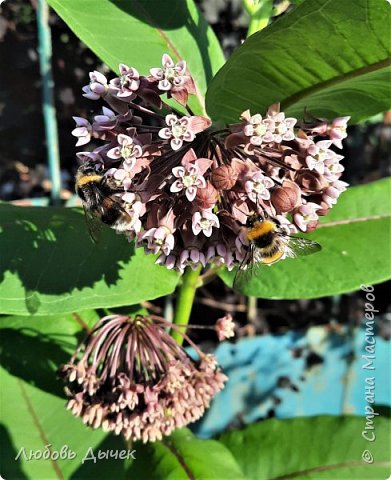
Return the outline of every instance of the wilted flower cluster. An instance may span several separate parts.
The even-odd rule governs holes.
[[[85,119],[74,117],[78,127],[72,132],[78,139],[77,145],[84,145],[94,138],[103,142],[92,152],[82,152],[77,155],[83,161],[96,162],[97,169],[103,169],[117,199],[132,219],[125,234],[148,252],[159,255],[158,262],[182,272],[186,266],[194,267],[210,263],[224,264],[230,269],[241,262],[246,252],[246,242],[242,233],[248,214],[254,212],[274,219],[289,233],[313,231],[317,226],[319,217],[326,214],[348,185],[339,179],[344,169],[340,162],[344,158],[331,148],[341,148],[341,140],[345,138],[348,117],[334,119],[331,123],[311,117],[299,123],[295,118],[286,117],[277,104],[271,106],[266,113],[244,111],[239,122],[221,130],[214,130],[210,118],[194,115],[187,104],[188,96],[195,93],[195,86],[184,61],[176,63],[168,56],[164,54],[161,67],[151,68],[149,75],[143,76],[133,67],[120,64],[120,76],[109,81],[99,72],[90,73],[90,84],[84,88],[84,95],[93,100],[104,99],[110,108],[104,107],[101,115],[95,116],[92,123]],[[187,113],[182,113],[162,101],[163,95],[176,100]],[[162,115],[162,107],[171,113]]]
[[[169,326],[179,329],[160,317],[139,315],[134,317],[111,315],[101,319],[67,364],[60,368],[59,373],[66,383],[66,392],[69,398],[68,407],[74,415],[81,417],[85,425],[124,435],[126,439],[149,441],[159,440],[173,431],[199,419],[216,393],[222,389],[227,378],[219,369],[213,356],[204,354],[184,335],[199,355],[199,361],[194,361],[175,341],[165,330]]]

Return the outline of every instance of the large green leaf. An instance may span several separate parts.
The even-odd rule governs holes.
[[[146,445],[136,444],[137,454],[137,460],[133,462],[128,472],[128,477],[137,480],[142,480],[146,477],[151,480],[241,480],[246,478],[233,457],[232,453],[222,444],[214,440],[199,440],[186,428],[173,433],[169,438],[164,441]]]
[[[254,113],[263,113],[273,102],[282,102],[282,108],[291,115],[301,117],[305,106],[314,114],[330,118],[342,115],[351,115],[353,123],[390,108],[391,43],[388,38],[391,12],[389,2],[380,0],[307,0],[269,27],[253,35],[237,49],[211,82],[206,96],[207,110],[210,116],[227,121],[237,121],[240,113],[249,108]]]
[[[100,242],[94,245],[89,237],[83,214],[78,209],[47,208],[41,207],[19,207],[4,204],[0,206],[0,280],[1,284],[0,303],[0,313],[25,314],[36,314],[40,315],[72,312],[93,308],[130,305],[171,293],[175,288],[178,278],[177,274],[155,264],[155,257],[145,255],[142,249],[136,249],[122,236],[116,235],[112,229],[105,228]]]
[[[323,219],[320,227],[308,237],[322,245],[322,251],[307,257],[283,260],[269,267],[263,266],[245,287],[243,293],[264,298],[284,299],[311,298],[331,295],[353,291],[359,288],[361,284],[374,284],[391,278],[391,270],[389,242],[391,218],[390,205],[391,179],[385,179],[362,186],[352,187],[342,194],[337,205]],[[235,272],[221,271],[220,276],[227,284],[232,285]]]
[[[197,91],[197,102],[191,104],[197,112],[202,113],[204,106],[204,96],[208,82],[224,62],[222,51],[214,33],[191,0],[98,0],[65,0],[48,0],[49,3],[83,42],[117,73],[119,62],[135,67],[144,75],[148,74],[151,67],[160,66],[162,53],[168,53],[175,59],[186,59],[189,70],[195,80]]]
[[[0,441],[2,450],[0,462],[1,475],[6,479],[91,479],[112,477],[120,480],[124,480],[125,464],[117,459],[98,460],[96,465],[92,460],[81,462],[91,447],[96,455],[99,450],[121,451],[128,448],[120,437],[108,436],[101,430],[88,430],[80,419],[73,416],[65,407],[66,402],[62,382],[56,378],[56,369],[68,360],[77,343],[77,338],[81,332],[81,323],[90,326],[96,321],[96,315],[92,312],[87,312],[76,317],[71,316],[39,317],[11,317],[1,318],[0,325],[1,342],[0,346],[1,410]],[[77,456],[73,459],[26,459],[31,451],[47,452],[46,445],[50,445],[51,453],[60,452],[65,445]],[[15,460],[19,453],[19,459]]]
[[[374,430],[366,430],[369,438],[374,431],[376,437],[375,441],[370,442],[362,436],[367,421],[365,417],[325,417],[301,418],[289,420],[268,420],[248,427],[241,431],[234,431],[223,435],[220,440],[232,453],[248,479],[254,480],[311,479],[350,479],[384,479],[389,477],[391,464],[390,459],[390,424],[389,419],[377,416],[373,420]],[[362,455],[367,449],[373,457],[374,462],[370,464],[362,461]]]

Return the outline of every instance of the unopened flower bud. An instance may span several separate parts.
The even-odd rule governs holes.
[[[273,205],[276,209],[280,213],[290,212],[300,204],[301,198],[301,192],[299,187],[295,183],[288,181],[284,182],[282,187],[279,187],[272,191],[271,196],[271,200]]]
[[[217,191],[210,182],[206,182],[206,187],[197,190],[196,198],[196,202],[199,207],[203,210],[210,209],[214,207],[218,199],[218,193]]]
[[[324,189],[328,184],[324,176],[315,171],[305,170],[303,172],[298,174],[296,178],[297,183],[302,187],[304,191],[320,191]]]
[[[322,201],[320,204],[321,208],[317,211],[318,216],[323,216],[327,215],[330,209],[330,208],[326,203]]]
[[[309,233],[315,230],[317,227],[319,223],[319,221],[317,220],[315,220],[308,223],[307,222],[307,226],[306,233]]]
[[[238,178],[238,174],[236,170],[231,166],[227,165],[223,165],[213,170],[212,175],[212,182],[215,187],[219,190],[230,190],[235,184]]]

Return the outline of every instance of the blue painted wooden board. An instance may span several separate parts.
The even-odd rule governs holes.
[[[348,332],[331,332],[324,327],[312,327],[306,332],[291,332],[277,336],[270,335],[244,339],[235,344],[227,342],[220,344],[215,353],[222,368],[229,377],[226,387],[215,399],[211,407],[202,419],[193,426],[193,430],[201,437],[209,437],[222,431],[231,425],[236,427],[268,416],[273,409],[276,418],[287,418],[328,414],[336,415],[347,414],[364,415],[367,403],[365,397],[365,377],[375,377],[375,401],[377,405],[391,406],[390,383],[390,343],[376,336],[376,350],[373,370],[362,369],[366,362],[362,357],[365,352],[365,332],[363,328]],[[323,362],[306,369],[306,356],[310,351],[322,358]],[[281,388],[281,377],[288,377],[298,389]],[[297,358],[292,353],[298,349],[304,349],[302,355]],[[276,404],[273,398],[278,398],[281,402]]]

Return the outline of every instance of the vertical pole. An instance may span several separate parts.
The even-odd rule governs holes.
[[[61,180],[59,156],[58,136],[55,105],[53,91],[54,84],[52,74],[51,62],[52,54],[51,36],[49,24],[49,9],[45,0],[38,0],[37,5],[38,50],[39,51],[40,69],[42,84],[42,98],[47,154],[49,173],[52,185],[51,192],[51,199],[53,204],[60,204]]]

